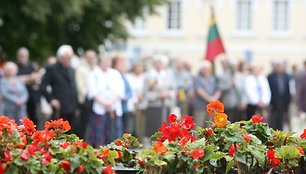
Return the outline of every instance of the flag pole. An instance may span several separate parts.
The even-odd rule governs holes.
[[[211,17],[210,18],[210,26],[213,19],[214,20],[215,20],[215,16],[214,7],[212,3],[210,6]],[[212,69],[213,75],[217,76],[216,75],[216,69],[215,58],[212,62]]]

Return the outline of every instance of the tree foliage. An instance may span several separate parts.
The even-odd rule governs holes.
[[[125,39],[129,36],[124,25],[125,21],[133,21],[136,17],[144,15],[144,8],[148,9],[149,13],[155,13],[155,8],[167,0],[8,0],[0,0],[0,47],[8,53],[9,58],[13,59],[17,48],[21,46],[29,47],[31,53],[31,57],[37,60],[41,60],[50,55],[53,55],[57,47],[62,44],[68,44],[72,45],[74,49],[81,48],[92,48],[97,49],[98,45],[103,44],[106,39],[114,40],[119,39]]]

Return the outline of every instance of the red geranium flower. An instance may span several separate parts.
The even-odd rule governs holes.
[[[213,130],[210,128],[206,129],[205,128],[204,133],[205,135],[210,136],[213,134]]]
[[[240,146],[234,143],[232,145],[231,143],[230,149],[229,147],[228,152],[230,156],[234,156],[234,154],[235,154],[238,149],[239,151]]]
[[[5,174],[5,169],[4,171],[1,161],[0,163],[0,174]]]
[[[0,116],[0,131],[6,130],[9,134],[10,134],[17,129],[17,125],[14,120],[7,118],[9,117],[4,116]]]
[[[251,136],[247,133],[245,134],[242,135],[242,136],[247,143],[249,143],[251,140]]]
[[[301,133],[300,138],[305,139],[306,139],[306,129],[304,129],[302,135]]]
[[[78,174],[79,173],[82,173],[85,169],[85,167],[82,163],[77,169]]]
[[[21,119],[21,123],[23,124],[25,132],[27,135],[32,135],[36,130],[36,125],[34,125],[34,124],[30,119],[26,117],[27,118]]]
[[[102,173],[105,174],[114,174],[113,170],[112,169],[112,165],[110,164],[106,167],[102,168]]]
[[[275,157],[275,151],[273,150],[267,150],[267,156],[269,163],[273,166],[271,167],[275,167],[280,164],[281,160],[280,162],[280,159]]]
[[[37,144],[32,144],[27,147],[27,151],[31,156],[35,155],[35,152],[40,150],[40,149]]]
[[[107,158],[110,152],[110,149],[108,149],[104,150],[101,154],[100,152],[97,156],[98,158],[104,160],[102,161],[107,161]]]
[[[47,151],[43,153],[41,159],[41,163],[44,165],[48,165],[50,163],[52,158],[53,158],[50,152],[48,151]]]
[[[252,119],[252,123],[254,124],[259,123],[263,121],[263,117],[259,115],[253,115],[251,119]]]
[[[60,146],[64,149],[66,149],[69,145],[70,147],[71,143],[67,141],[68,142],[64,142],[60,143]]]
[[[76,141],[75,140],[74,145],[78,147],[83,147],[85,149],[88,145],[86,142]]]
[[[69,172],[70,170],[70,161],[66,160],[63,160],[61,163],[61,165],[65,171]]]
[[[118,150],[117,149],[118,158],[117,156],[116,161],[120,161],[122,157],[122,153]]]
[[[304,151],[301,147],[297,147],[298,150],[301,155],[304,156],[305,155]]]
[[[141,160],[138,160],[138,164],[143,168],[145,167],[145,162]]]
[[[209,113],[209,115],[214,117],[214,115],[215,117],[217,113],[223,113],[224,111],[224,107],[223,103],[218,100],[216,101],[212,101],[208,104],[207,104],[206,108],[208,113]]]
[[[5,150],[4,153],[4,158],[3,162],[6,163],[7,163],[13,160],[13,156],[12,156],[10,151]]]
[[[182,154],[186,156],[192,155],[191,154],[191,152],[189,151],[182,151]]]
[[[153,149],[157,152],[161,154],[165,154],[168,150],[167,149],[163,144],[162,142],[157,142],[153,147]]]
[[[122,146],[123,144],[121,140],[115,140],[115,142],[114,143],[118,146]]]
[[[61,119],[55,120],[49,121],[51,122],[46,122],[45,125],[45,129],[49,130],[52,129],[56,131],[63,132],[69,131],[71,128],[71,127],[68,121],[64,121],[61,117]]]
[[[193,149],[192,155],[193,159],[198,159],[202,158],[205,154],[203,149],[195,149],[194,151]]]
[[[24,151],[20,154],[20,159],[23,161],[27,161],[29,158],[28,153]]]
[[[194,167],[196,169],[198,169],[200,166],[200,164],[195,164]]]
[[[178,121],[177,120],[177,116],[174,114],[170,114],[170,116],[168,118],[168,122],[171,123]]]
[[[46,144],[51,140],[54,139],[55,135],[54,131],[52,130],[44,130],[40,131],[36,131],[32,136],[33,142],[35,144],[41,143]]]
[[[195,124],[195,122],[194,122],[192,117],[187,115],[185,115],[182,120],[182,128],[185,129],[189,130],[194,128]]]

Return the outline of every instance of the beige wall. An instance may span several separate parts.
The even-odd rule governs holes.
[[[246,34],[236,32],[236,0],[216,0],[214,3],[216,17],[220,32],[224,42],[225,47],[227,51],[227,57],[234,59],[241,59],[244,57],[246,50],[251,50],[253,54],[253,62],[262,64],[265,68],[266,72],[270,70],[270,63],[272,59],[283,58],[291,65],[295,63],[301,64],[306,58],[306,0],[289,0],[290,4],[290,19],[289,32],[284,34],[272,33],[272,0],[254,0],[253,11],[253,31]],[[128,41],[128,48],[131,49],[137,47],[141,49],[141,57],[145,57],[158,52],[164,52],[173,57],[183,57],[189,60],[196,67],[197,63],[203,59],[206,47],[206,38],[210,15],[210,6],[213,1],[203,0],[183,0],[182,15],[182,31],[175,33],[169,33],[166,29],[166,6],[160,7],[159,11],[159,15],[145,17],[146,30],[138,32],[130,25],[128,25],[132,37]]]

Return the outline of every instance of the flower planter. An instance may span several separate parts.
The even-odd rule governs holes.
[[[117,174],[137,174],[138,172],[138,170],[134,168],[128,168],[119,166],[117,167],[113,167],[113,169],[116,173]]]

